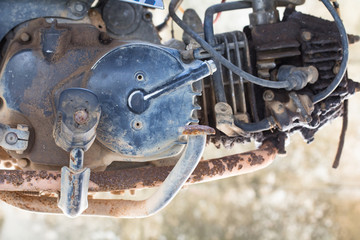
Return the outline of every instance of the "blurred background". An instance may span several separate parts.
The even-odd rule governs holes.
[[[182,190],[166,209],[155,216],[143,219],[122,219],[95,217],[80,217],[73,220],[63,216],[29,213],[0,202],[0,239],[6,240],[19,239],[53,240],[64,239],[112,240],[127,239],[175,239],[179,240],[190,239],[359,239],[360,233],[360,109],[360,93],[350,99],[349,110],[349,125],[344,149],[339,168],[335,170],[331,167],[335,156],[341,127],[341,119],[337,119],[318,132],[313,143],[308,146],[298,134],[291,136],[291,143],[287,148],[288,154],[284,157],[278,157],[270,167],[255,173],[203,184],[194,185]],[[348,33],[360,35],[360,16],[357,12],[360,7],[360,1],[348,0],[338,0],[346,29]],[[241,29],[248,24],[248,11],[224,12],[214,28],[217,33]],[[349,77],[360,82],[360,42],[350,47]],[[297,9],[300,11],[328,19],[332,19],[320,1],[308,0],[306,4]],[[221,1],[219,0],[185,0],[182,7],[196,9],[201,17],[207,7]],[[161,22],[167,11],[155,10],[154,15],[155,24]],[[180,38],[182,33],[179,29],[175,27],[176,36]],[[169,36],[170,29],[165,29],[164,40]],[[237,146],[237,151],[241,151],[242,146]]]

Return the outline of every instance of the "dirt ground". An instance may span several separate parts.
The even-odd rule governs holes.
[[[315,136],[315,141],[308,146],[298,135],[292,136],[291,143],[287,148],[288,153],[286,157],[278,157],[271,166],[261,171],[248,175],[239,176],[224,180],[191,186],[181,191],[165,210],[152,217],[132,220],[94,217],[81,217],[72,220],[63,216],[28,213],[0,202],[0,238],[5,240],[20,239],[52,240],[65,239],[113,240],[120,239],[175,239],[179,240],[196,239],[345,239],[358,239],[360,235],[360,125],[360,94],[350,99],[349,114],[349,126],[340,167],[336,170],[330,168],[336,151],[341,125],[340,118],[325,127]],[[360,1],[339,0],[345,25],[349,33],[360,35],[360,15],[356,13],[360,7]],[[222,32],[237,29],[239,30],[248,23],[246,12],[239,15],[223,14],[216,26],[216,32]],[[349,77],[360,82],[360,42],[350,48]],[[319,1],[308,0],[306,6],[299,8],[305,12],[329,18],[329,15]],[[219,1],[199,0],[195,1],[185,0],[183,7],[196,7],[202,16],[206,7]]]

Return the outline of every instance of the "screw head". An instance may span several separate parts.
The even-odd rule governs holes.
[[[16,144],[18,141],[18,137],[14,132],[10,132],[5,136],[5,140],[7,144],[12,145]]]

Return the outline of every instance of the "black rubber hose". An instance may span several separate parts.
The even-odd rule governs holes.
[[[323,91],[315,95],[312,100],[314,104],[319,102],[323,100],[329,96],[338,86],[343,78],[345,74],[347,66],[349,54],[349,46],[347,32],[346,34],[345,28],[336,10],[332,5],[329,0],[321,0],[322,2],[328,10],[334,19],[336,25],[340,34],[341,41],[343,50],[343,55],[342,60],[338,74],[336,75],[334,79],[328,87]]]
[[[343,120],[341,132],[339,142],[337,151],[334,162],[332,167],[336,169],[339,165],[341,156],[343,149],[344,146],[346,133],[348,125],[348,100],[345,100],[344,103]]]
[[[255,123],[246,123],[235,119],[234,122],[235,125],[240,128],[244,131],[248,133],[262,132],[263,131],[269,130],[274,127],[274,125],[275,121],[274,121],[273,117],[269,117]]]
[[[205,13],[204,26],[204,31],[205,39],[210,45],[214,47],[216,43],[213,27],[213,20],[214,14],[219,12],[240,9],[247,8],[251,7],[251,2],[229,2],[227,3],[223,3],[214,5],[208,8]],[[217,102],[227,102],[222,80],[221,71],[218,71],[213,74],[213,79],[216,97]],[[222,67],[218,60],[215,61],[218,69]]]
[[[175,7],[180,0],[171,0],[169,7],[169,13],[172,18],[181,28],[201,45],[211,56],[217,60],[223,65],[236,74],[242,77],[248,81],[261,86],[269,88],[274,88],[278,89],[289,88],[290,84],[288,81],[278,82],[266,80],[256,77],[250,74],[239,68],[230,62],[226,59],[220,54],[210,45],[195,32],[188,26],[177,16],[175,11]]]
[[[215,13],[217,13],[225,11],[235,10],[240,9],[251,8],[252,6],[251,2],[247,2],[243,1],[241,2],[230,2],[219,4],[214,5],[208,8],[207,9],[205,13],[204,24],[204,29],[205,39],[210,45],[214,46],[216,42],[215,39],[213,24],[213,17]]]

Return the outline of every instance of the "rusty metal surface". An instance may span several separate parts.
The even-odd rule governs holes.
[[[213,128],[203,125],[189,125],[185,126],[183,131],[182,134],[185,135],[197,135],[201,134],[210,135],[215,134],[215,130]]]
[[[271,164],[277,154],[277,150],[271,142],[266,142],[257,150],[219,158],[207,160],[202,160],[198,165],[185,184],[191,184],[220,179],[252,172],[263,168]],[[174,166],[162,166],[160,167],[143,167],[113,171],[97,172],[92,172],[90,177],[89,192],[104,192],[126,190],[140,189],[158,187],[166,178]],[[57,171],[32,171],[10,170],[0,170],[0,191],[28,191],[30,192],[43,191],[55,192],[60,191],[61,173]]]
[[[60,173],[44,171],[0,171],[0,199],[9,204],[22,209],[36,212],[61,213],[61,211],[57,206],[57,199],[51,197],[27,195],[23,191],[58,191],[60,188]],[[200,162],[185,184],[190,184],[210,181],[243,174],[259,170],[271,164],[277,153],[276,147],[270,142],[266,142],[257,150],[253,151]],[[92,173],[90,182],[89,191],[109,191],[147,188],[159,186],[165,179],[172,168],[172,167],[160,167],[129,169],[111,172],[96,173]],[[139,215],[147,213],[145,201],[112,200],[100,199],[89,199],[89,208],[83,213],[86,215],[98,215],[120,217]],[[23,192],[9,192],[17,190]]]

